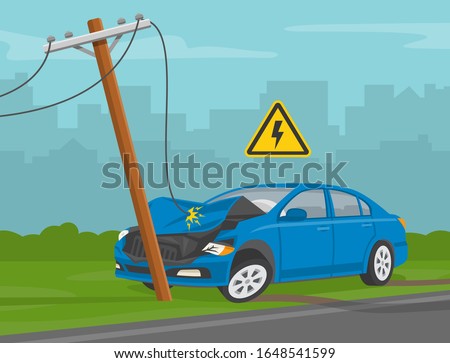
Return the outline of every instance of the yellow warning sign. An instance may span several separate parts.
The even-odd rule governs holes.
[[[273,157],[308,157],[311,151],[306,141],[290,116],[284,104],[280,101],[275,101],[272,105],[256,132],[250,141],[244,153],[250,157],[264,157],[269,154]]]

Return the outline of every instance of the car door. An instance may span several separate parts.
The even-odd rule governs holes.
[[[327,211],[325,195],[323,189],[314,189],[300,192],[299,194],[289,201],[280,213],[278,218],[281,246],[280,281],[289,281],[310,278],[331,277],[333,250],[333,240],[332,221]],[[289,210],[298,211],[299,208],[306,212],[306,217],[302,220],[298,220],[294,217],[287,217],[290,213]]]
[[[358,274],[363,271],[363,264],[366,251],[369,244],[374,237],[375,233],[374,223],[370,214],[370,209],[367,204],[352,194],[337,190],[330,189],[329,192],[333,213],[334,247],[334,251],[333,276],[341,276],[345,275]]]

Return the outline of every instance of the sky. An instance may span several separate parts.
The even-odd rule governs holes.
[[[101,16],[105,27],[115,26],[118,18],[123,17],[129,22],[134,21],[134,16],[138,11],[157,24],[166,38],[170,63],[170,112],[186,113],[189,129],[208,127],[209,109],[258,108],[259,94],[264,93],[268,80],[317,80],[329,82],[329,122],[344,127],[345,106],[362,104],[364,84],[394,84],[398,93],[409,85],[420,95],[424,83],[435,83],[439,86],[450,85],[450,23],[448,19],[450,5],[448,1],[293,1],[230,1],[224,2],[200,1],[89,1],[58,2],[43,0],[37,2],[19,1],[9,2],[2,7],[0,31],[0,78],[13,78],[15,72],[33,72],[44,56],[42,46],[50,34],[61,40],[68,29],[76,36],[87,33],[87,20]],[[81,90],[98,79],[98,71],[94,59],[73,49],[51,54],[46,69],[32,82],[35,92],[35,102],[39,104],[51,103]],[[152,89],[152,106],[154,111],[162,113],[164,105],[164,67],[161,45],[153,28],[138,32],[136,41],[126,59],[116,71],[120,85],[150,85]],[[60,109],[60,127],[72,127],[76,125],[76,103],[104,103],[103,89],[99,88]],[[119,57],[130,37],[126,35],[113,53],[115,60]]]

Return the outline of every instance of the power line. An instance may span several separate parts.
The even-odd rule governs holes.
[[[52,41],[49,41],[48,47],[49,51],[47,52],[43,61],[33,75],[24,82],[15,88],[9,91],[2,94],[0,94],[0,98],[8,95],[18,90],[27,84],[41,71],[45,64],[48,58],[50,52],[51,46]]]
[[[169,191],[173,202],[178,209],[185,214],[189,213],[183,209],[178,203],[175,198],[172,190],[170,178],[169,174],[168,151],[168,105],[169,95],[168,76],[169,78],[168,71],[168,58],[164,38],[160,30],[153,21],[152,24],[157,31],[161,40],[164,52],[165,66],[165,137],[164,145],[165,149],[165,172]]]
[[[170,174],[169,176],[168,147],[168,120],[169,84],[168,60],[167,51],[163,35],[157,25],[152,22],[152,24],[158,32],[163,47],[165,63],[165,172],[168,184],[168,188],[170,193],[171,198],[175,206],[184,214],[189,214],[178,203],[175,198],[171,185]],[[69,97],[57,102],[37,108],[8,114],[0,114],[0,118],[7,117],[11,117],[36,112],[44,110],[49,108],[54,107],[74,99],[91,90],[112,73],[125,57],[133,42],[139,26],[140,19],[137,19],[136,25],[129,43],[127,47],[115,65],[106,74],[93,84],[87,88]],[[15,91],[22,87],[30,81],[40,72],[47,60],[51,47],[51,43],[49,40],[49,45],[43,62],[34,75],[24,83],[12,90],[0,96],[2,97]]]
[[[128,43],[127,47],[124,52],[116,63],[106,74],[93,84],[87,88],[67,98],[57,102],[48,105],[33,109],[13,113],[5,114],[0,114],[0,118],[16,116],[30,113],[35,112],[54,107],[69,101],[78,97],[94,88],[96,86],[112,73],[125,57],[133,42],[139,25],[140,20],[137,20],[136,26],[133,33],[129,43]],[[47,54],[50,52],[48,50]]]
[[[86,51],[82,46],[83,44],[92,43],[94,52],[87,53],[95,56],[101,79],[81,92],[66,99],[53,104],[31,110],[8,114],[0,115],[0,117],[4,117],[33,112],[57,105],[75,98],[91,89],[103,80],[103,87],[117,142],[129,184],[130,194],[139,228],[150,274],[153,280],[157,299],[161,301],[168,301],[172,300],[159,244],[151,216],[145,189],[141,187],[142,178],[138,167],[136,173],[132,173],[132,165],[138,162],[134,148],[118,83],[115,76],[107,78],[120,63],[127,53],[135,37],[137,30],[150,27],[151,23],[149,19],[144,19],[143,15],[138,13],[135,17],[137,25],[129,24],[124,25],[124,21],[120,18],[118,27],[104,29],[102,20],[98,18],[88,20],[89,34],[56,42],[53,51],[71,48]],[[134,27],[133,35],[125,51],[117,62],[114,66],[111,57],[111,51],[124,33],[132,32]],[[106,39],[116,36],[110,47]],[[48,46],[44,45],[44,51],[49,52]],[[130,162],[126,162],[127,155]]]

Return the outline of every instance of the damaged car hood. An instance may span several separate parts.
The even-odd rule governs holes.
[[[153,200],[149,203],[150,210],[155,228],[156,234],[160,235],[169,234],[192,233],[209,231],[222,225],[222,229],[234,229],[238,222],[250,218],[265,214],[264,212],[244,197],[237,197],[225,199],[211,203],[202,203],[185,200],[176,200],[179,206],[187,212],[187,214],[183,213],[174,203],[170,198],[161,197]]]

